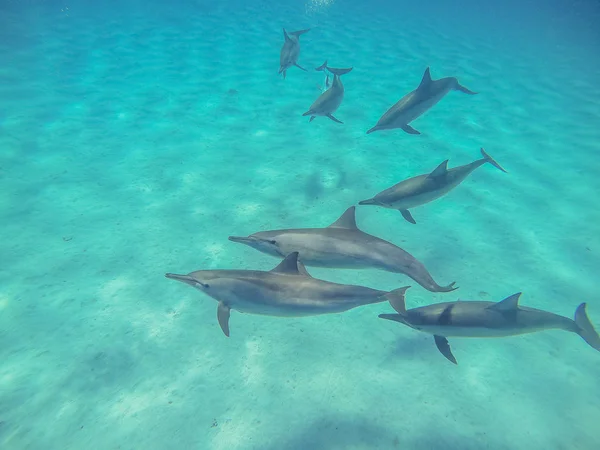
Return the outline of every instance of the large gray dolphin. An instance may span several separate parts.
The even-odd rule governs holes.
[[[355,215],[356,206],[351,206],[335,222],[325,228],[312,228],[286,229],[258,232],[246,237],[229,236],[229,240],[248,245],[264,253],[278,257],[284,257],[294,252],[300,252],[299,260],[308,266],[357,269],[362,268],[374,268],[392,272],[406,274],[426,289],[433,292],[447,292],[457,289],[452,282],[449,286],[440,286],[432,277],[424,265],[404,250],[389,242],[361,231],[357,226]]]
[[[315,70],[322,71],[326,70],[333,74],[333,80],[331,86],[316,99],[307,112],[304,113],[303,116],[311,116],[309,122],[311,122],[317,116],[325,116],[338,123],[343,123],[332,115],[340,106],[344,96],[344,87],[341,81],[341,76],[351,71],[353,68],[340,69],[327,67],[327,60],[326,62]]]
[[[436,80],[432,80],[429,67],[427,67],[422,78],[420,85],[414,90],[406,95],[390,108],[379,120],[375,126],[367,131],[367,134],[380,130],[396,129],[399,128],[410,134],[419,134],[421,133],[409,125],[409,124],[427,111],[441,100],[446,94],[452,90],[457,90],[470,95],[478,94],[461,85],[455,77],[447,77]]]
[[[299,317],[343,312],[359,306],[393,300],[399,296],[403,296],[405,288],[387,292],[360,286],[338,284],[313,278],[308,273],[302,263],[298,262],[298,253],[294,252],[287,256],[280,264],[270,271],[242,270],[201,270],[182,275],[167,273],[165,277],[180,281],[197,289],[218,301],[217,316],[220,327],[225,335],[229,337],[229,320],[231,308],[243,313],[285,317]]]
[[[297,63],[300,52],[300,47],[299,36],[309,31],[310,29],[301,30],[292,32],[287,32],[283,28],[284,42],[280,52],[280,65],[279,74],[283,74],[283,78],[285,79],[287,69],[293,66],[295,66],[305,71],[307,71]]]
[[[521,335],[545,330],[556,329],[577,333],[594,349],[600,351],[600,337],[588,317],[586,311],[586,303],[581,303],[576,310],[573,320],[569,318],[538,309],[519,306],[520,293],[516,293],[499,302],[477,301],[462,301],[438,303],[406,310],[404,296],[395,296],[390,303],[398,314],[379,314],[380,318],[398,322],[420,331],[433,335],[437,348],[450,361],[457,364],[446,337],[503,337]]]
[[[411,223],[417,223],[408,209],[428,203],[446,194],[458,185],[477,168],[486,163],[490,163],[501,171],[506,172],[482,147],[480,150],[483,158],[462,166],[458,166],[451,169],[447,168],[448,160],[443,161],[439,166],[430,173],[420,175],[404,180],[381,192],[371,199],[360,201],[358,205],[374,205],[399,210],[404,218]]]

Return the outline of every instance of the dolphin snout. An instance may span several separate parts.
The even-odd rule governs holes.
[[[229,236],[228,239],[229,240],[233,242],[242,243],[247,243],[253,239],[249,237],[233,236]]]
[[[361,205],[377,205],[379,204],[373,197],[372,199],[364,200],[359,202],[358,204]]]
[[[208,288],[208,284],[206,284],[200,281],[189,275],[183,275],[170,273],[166,273],[165,276],[167,278],[176,280],[192,286],[195,287],[201,286],[205,288]]]

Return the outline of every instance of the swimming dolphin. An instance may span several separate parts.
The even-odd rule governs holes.
[[[375,126],[367,131],[367,134],[380,130],[384,130],[400,128],[410,134],[421,134],[409,124],[427,111],[441,100],[446,94],[452,90],[457,90],[470,95],[478,94],[470,90],[460,84],[456,78],[452,77],[443,78],[436,80],[432,80],[429,67],[427,67],[422,78],[420,85],[414,90],[406,95],[395,104],[380,118]]]
[[[278,257],[284,257],[294,252],[300,252],[300,261],[304,264],[317,267],[357,269],[362,268],[374,268],[391,272],[406,274],[426,289],[433,292],[447,292],[457,289],[454,282],[446,286],[440,286],[432,277],[423,264],[406,251],[389,242],[361,231],[357,226],[355,215],[356,206],[351,206],[335,222],[325,228],[311,228],[287,229],[257,232],[247,237],[230,236],[229,240],[250,246],[264,253]]]
[[[327,67],[327,60],[326,62],[315,70],[320,71],[324,71],[326,70],[333,74],[333,80],[330,88],[321,94],[310,107],[308,111],[303,114],[303,116],[311,115],[309,122],[311,122],[317,116],[325,116],[338,123],[343,123],[332,115],[339,108],[344,96],[344,87],[341,81],[341,76],[351,71],[353,68],[339,69]]]
[[[404,180],[381,192],[371,199],[360,201],[358,205],[374,205],[399,210],[404,218],[411,223],[417,223],[408,209],[428,203],[446,194],[461,183],[471,173],[486,162],[506,173],[507,171],[503,168],[482,148],[480,150],[483,158],[462,166],[458,166],[451,169],[447,168],[448,159],[444,161],[430,173],[420,175]]]
[[[343,312],[360,306],[392,300],[403,295],[405,287],[388,292],[359,286],[338,284],[313,278],[308,273],[302,263],[298,262],[298,253],[294,252],[287,256],[280,264],[270,271],[242,270],[201,270],[182,275],[167,273],[165,277],[180,281],[197,289],[218,301],[217,316],[219,324],[224,334],[229,337],[229,319],[231,309],[244,313],[284,317],[299,317]]]
[[[516,293],[499,302],[477,301],[462,301],[438,303],[406,310],[404,296],[396,296],[390,303],[398,314],[379,314],[380,318],[398,322],[420,331],[433,335],[438,350],[450,361],[457,364],[446,337],[501,337],[514,336],[552,329],[558,329],[577,333],[594,349],[600,351],[600,337],[587,316],[585,303],[581,303],[576,310],[574,320],[542,310],[528,307],[523,307],[518,304],[521,293]]]
[[[297,63],[300,51],[299,36],[309,31],[310,29],[301,30],[292,32],[287,32],[283,28],[284,39],[284,43],[281,49],[280,56],[280,65],[279,74],[283,73],[283,77],[285,80],[287,69],[293,66],[295,66],[305,71],[307,71]]]

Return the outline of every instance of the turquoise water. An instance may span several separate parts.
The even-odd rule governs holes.
[[[522,290],[521,304],[570,317],[584,300],[593,323],[600,329],[599,269],[600,113],[600,7],[594,2],[488,2],[290,1],[286,2],[240,1],[117,2],[4,0],[0,8],[0,449],[23,449],[597,449],[600,445],[600,355],[575,334],[551,331],[501,339],[449,339],[459,365],[450,364],[437,350],[430,335],[376,317],[393,311],[386,302],[338,314],[295,319],[232,313],[230,339],[219,330],[214,299],[164,277],[165,272],[187,273],[199,269],[273,269],[279,260],[227,240],[228,236],[282,228],[326,227],[346,209],[403,179],[430,171],[447,158],[451,167],[474,161],[483,146],[509,173],[484,164],[446,197],[413,210],[418,225],[408,224],[397,211],[372,207],[357,207],[358,227],[400,246],[422,261],[440,285],[457,281],[458,291],[432,294],[403,275],[373,270],[308,269],[315,278],[388,290],[411,284],[406,299],[408,308],[457,299],[497,301]],[[423,133],[418,137],[398,130],[365,134],[386,110],[419,83],[427,65],[434,79],[454,75],[477,96],[453,92],[411,125]],[[336,114],[343,126],[321,116],[310,122],[302,115],[319,94],[325,76],[313,70],[327,59],[331,67],[354,67],[343,79],[347,94]],[[285,81],[277,74],[283,30],[312,29],[301,37],[300,64],[310,70],[289,69]]]

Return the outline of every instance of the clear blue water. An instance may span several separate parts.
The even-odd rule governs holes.
[[[0,449],[483,449],[595,449],[600,447],[600,355],[575,335],[556,330],[502,339],[450,339],[457,367],[442,357],[427,334],[376,317],[393,311],[387,303],[353,309],[345,313],[296,319],[231,313],[231,338],[223,336],[216,319],[216,301],[164,277],[165,273],[219,268],[269,270],[279,261],[226,238],[271,229],[328,226],[348,207],[410,176],[429,172],[447,158],[451,167],[475,160],[482,146],[509,171],[507,175],[485,164],[446,197],[413,210],[418,225],[410,225],[396,211],[372,207],[357,207],[358,227],[397,244],[422,261],[441,285],[456,280],[461,289],[447,294],[428,292],[403,275],[367,269],[358,271],[308,268],[315,278],[388,290],[412,284],[406,300],[408,308],[457,299],[497,301],[522,290],[521,304],[572,317],[577,305],[586,300],[591,321],[600,329],[598,274],[600,267],[600,158],[600,6],[594,1],[415,2],[320,0],[286,1],[33,1],[0,1]],[[422,133],[419,137],[396,130],[365,135],[385,110],[418,85],[427,65],[435,79],[454,75],[478,96],[452,92],[412,125]],[[324,75],[313,70],[327,59],[332,67],[354,67],[343,79],[347,94],[336,115],[344,125],[319,117],[312,122],[302,115],[320,93]],[[301,38],[300,64],[310,70],[290,69],[285,80],[277,74],[283,29],[312,29]]]

